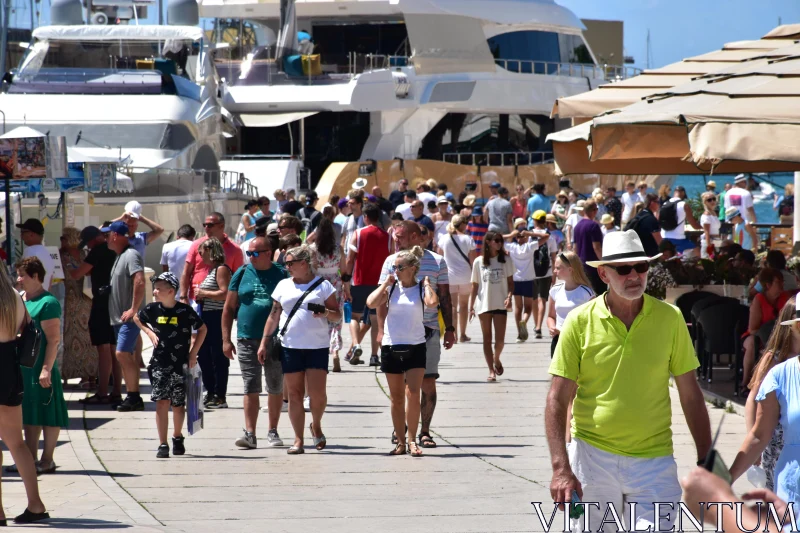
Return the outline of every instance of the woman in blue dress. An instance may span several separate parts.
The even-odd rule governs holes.
[[[757,403],[755,422],[746,437],[730,469],[731,477],[735,480],[752,466],[771,442],[774,433],[779,424],[783,431],[783,446],[774,468],[775,493],[786,502],[800,502],[800,360],[796,356],[800,351],[800,310],[797,310],[794,318],[780,322],[775,328],[790,328],[792,340],[789,358],[771,368],[762,381],[755,399]]]

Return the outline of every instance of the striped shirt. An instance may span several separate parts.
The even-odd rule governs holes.
[[[488,224],[469,222],[468,224],[466,233],[470,235],[475,245],[477,251],[480,256],[483,244],[484,237],[488,230]]]
[[[443,256],[427,250],[425,250],[420,262],[420,266],[417,276],[418,280],[423,280],[427,276],[429,279],[432,289],[436,291],[439,284],[449,285],[449,281],[446,261]],[[423,318],[424,326],[439,331],[438,308],[431,308],[425,307]],[[384,261],[379,280],[379,284],[383,284],[389,274],[389,268],[395,264],[396,254],[392,254]]]
[[[225,265],[221,265],[210,271],[198,288],[211,291],[216,291],[220,289],[218,284],[216,275],[219,268],[229,268]],[[202,305],[202,311],[219,311],[223,310],[225,300],[220,300],[204,299]]]

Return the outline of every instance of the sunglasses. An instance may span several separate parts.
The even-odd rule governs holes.
[[[291,267],[295,264],[304,262],[301,260],[289,260],[284,263],[286,267]]]
[[[261,254],[267,254],[271,253],[271,250],[267,249],[268,250],[263,250],[247,251],[245,252],[248,258],[254,257],[258,258]]]
[[[203,227],[207,228],[215,226],[219,224],[220,223],[205,223],[204,222]]]
[[[613,270],[617,272],[618,275],[624,276],[628,275],[635,270],[638,274],[642,274],[646,273],[649,269],[649,263],[638,263],[634,265],[630,265],[616,266],[610,264],[602,265]]]
[[[408,265],[401,265],[399,266],[395,265],[391,265],[389,268],[389,272],[390,274],[394,274],[400,272],[401,272],[407,268],[408,268]]]
[[[717,202],[717,199],[715,198],[710,198],[712,199],[708,199],[707,198],[706,203],[713,203]]]

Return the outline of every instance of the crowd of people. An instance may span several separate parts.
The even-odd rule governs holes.
[[[154,348],[147,369],[156,408],[159,459],[185,454],[186,370],[200,365],[207,409],[226,409],[230,361],[237,357],[244,386],[243,433],[234,441],[237,448],[256,448],[259,411],[268,412],[267,446],[284,446],[277,429],[281,412],[288,412],[294,434],[287,454],[305,454],[305,412],[312,414],[308,432],[317,451],[327,447],[322,421],[327,403],[327,372],[367,362],[362,343],[370,335],[368,364],[385,373],[391,400],[393,455],[422,456],[424,449],[437,447],[431,433],[442,350],[469,341],[467,323],[478,316],[489,383],[505,373],[502,357],[509,311],[513,308],[518,344],[528,341],[531,320],[534,338],[542,339],[544,324],[550,333],[553,380],[545,417],[554,470],[552,490],[556,501],[569,501],[573,490],[613,501],[644,492],[672,502],[680,498],[671,448],[667,375],[675,375],[685,414],[702,459],[710,446],[708,420],[694,375],[697,361],[684,324],[675,309],[644,293],[659,257],[713,256],[722,252],[720,218],[732,225],[732,245],[743,255],[759,245],[751,232],[755,216],[744,178],[718,196],[711,190],[703,195],[704,211],[698,222],[681,187],[649,194],[647,183],[629,183],[620,197],[614,187],[594,191],[584,200],[574,190],[559,191],[552,206],[543,184],[516,187],[516,195],[494,182],[486,199],[466,190],[457,196],[431,179],[411,188],[404,178],[386,199],[379,187],[351,189],[344,199],[333,195],[319,211],[316,192],[274,191],[275,200],[263,197],[247,202],[233,239],[227,235],[225,215],[214,211],[204,218],[202,236],[190,225],[182,225],[160,254],[162,271],[152,278],[152,299],[145,293],[144,252],[165,230],[144,215],[140,203],[130,202],[119,217],[98,227],[64,228],[61,251],[68,314],[48,291],[55,267],[43,244],[44,227],[34,218],[19,224],[26,256],[16,264],[18,294],[5,276],[0,284],[0,342],[10,342],[28,319],[42,332],[40,355],[32,369],[11,365],[3,377],[0,436],[9,448],[25,484],[29,502],[20,522],[44,519],[47,514],[36,489],[36,475],[56,471],[54,451],[60,429],[68,425],[63,386],[79,377],[83,388],[96,391],[80,401],[86,405],[107,405],[121,413],[145,410],[139,389],[143,332]],[[739,476],[789,409],[770,395],[794,375],[773,376],[793,351],[791,331],[800,331],[784,311],[795,302],[786,291],[785,262],[773,256],[759,275],[751,326],[780,313],[786,327],[752,376],[749,424],[754,435],[730,470]],[[659,366],[633,356],[654,347]],[[703,232],[698,243],[686,236],[686,224]],[[351,345],[343,346],[342,323],[349,322]],[[768,408],[769,417],[752,417],[756,405]],[[747,381],[756,357],[744,356]],[[262,375],[267,389],[267,406],[261,410]],[[584,485],[595,476],[607,479],[607,484]],[[172,446],[168,443],[170,407],[173,419]],[[771,464],[782,464],[773,445]]]

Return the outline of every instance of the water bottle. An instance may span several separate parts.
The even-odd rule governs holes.
[[[747,471],[747,478],[750,483],[754,486],[758,488],[765,488],[767,480],[765,470],[760,466],[754,466],[756,465],[750,467]]]
[[[352,310],[352,306],[350,302],[345,302],[344,305],[343,309],[344,313],[344,320],[346,323],[350,323],[351,321]]]

